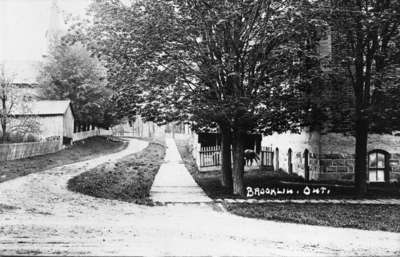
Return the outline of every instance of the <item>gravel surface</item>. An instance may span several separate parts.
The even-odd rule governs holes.
[[[220,255],[298,256],[400,255],[400,233],[394,233],[290,224],[240,217],[224,212],[215,203],[202,203],[170,204],[152,207],[137,205],[120,201],[95,198],[71,192],[66,189],[67,180],[102,163],[106,163],[140,150],[147,146],[147,142],[132,139],[128,148],[118,153],[71,165],[61,167],[15,179],[0,184],[0,254],[85,255]]]

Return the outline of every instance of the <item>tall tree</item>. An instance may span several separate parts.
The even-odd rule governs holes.
[[[7,140],[8,130],[7,124],[8,126],[10,116],[15,103],[15,100],[12,93],[12,82],[10,78],[6,76],[4,69],[4,68],[3,64],[1,67],[0,81],[0,85],[1,115],[1,119],[0,121],[1,125],[2,139],[2,143],[6,143]]]
[[[345,82],[352,90],[351,96],[354,100],[353,111],[353,128],[356,140],[355,153],[355,182],[357,193],[362,196],[366,193],[367,165],[367,145],[369,132],[383,132],[398,129],[400,124],[398,120],[393,114],[397,112],[397,105],[387,106],[390,102],[391,94],[395,93],[398,82],[397,78],[400,61],[400,43],[399,39],[400,33],[400,2],[396,0],[372,0],[368,1],[354,0],[333,1],[331,5],[322,7],[326,11],[332,30],[334,44],[333,53],[334,74],[348,78]],[[386,117],[386,121],[380,117]]]
[[[115,123],[112,106],[109,104],[112,91],[106,86],[106,70],[96,58],[90,56],[89,52],[81,44],[68,45],[59,40],[53,43],[52,48],[42,65],[39,76],[39,83],[42,88],[42,97],[46,99],[59,100],[70,99],[74,108],[75,118],[78,124],[85,125],[91,124],[103,127],[107,127]]]
[[[109,82],[113,85],[120,103],[127,106],[123,109],[142,114],[148,119],[160,122],[179,119],[191,119],[197,126],[216,124],[222,133],[223,171],[222,183],[229,187],[233,179],[233,193],[243,194],[243,182],[244,164],[243,151],[245,134],[251,132],[271,133],[275,131],[284,131],[298,127],[304,110],[300,100],[301,93],[298,85],[304,84],[306,70],[304,64],[307,60],[315,58],[315,31],[320,24],[308,10],[311,4],[306,1],[250,1],[246,0],[236,1],[146,0],[136,1],[130,6],[125,6],[118,1],[103,0],[95,3],[92,7],[94,22],[83,36],[94,51],[102,56],[106,62],[109,74]],[[230,174],[230,148],[231,144],[233,149],[233,175]]]

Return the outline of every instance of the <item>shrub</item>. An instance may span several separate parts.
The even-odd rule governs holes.
[[[39,141],[37,137],[35,135],[31,134],[27,134],[25,137],[24,142],[37,142]]]

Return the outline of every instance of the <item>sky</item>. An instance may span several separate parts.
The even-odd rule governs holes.
[[[46,32],[50,26],[50,11],[53,0],[0,0],[0,61],[18,61],[22,60],[39,61],[46,52],[47,47]],[[86,7],[90,4],[90,0],[56,0],[60,9],[66,13],[70,13],[74,15],[84,16]]]

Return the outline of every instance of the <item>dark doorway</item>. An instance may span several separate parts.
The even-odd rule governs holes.
[[[309,170],[309,153],[308,149],[305,149],[304,154],[304,175],[305,181],[309,181],[310,177]]]
[[[293,173],[292,156],[292,150],[293,149],[289,148],[288,153],[288,173],[291,174]]]

